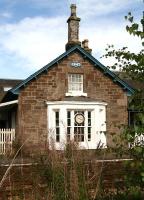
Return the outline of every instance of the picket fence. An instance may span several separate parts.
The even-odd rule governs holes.
[[[144,134],[139,134],[141,135],[136,134],[135,137],[134,145],[144,145]]]
[[[9,154],[12,150],[12,142],[14,141],[15,137],[15,129],[0,129],[0,155],[5,154],[8,152]]]

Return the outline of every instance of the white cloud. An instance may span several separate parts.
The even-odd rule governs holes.
[[[40,68],[64,52],[67,41],[67,26],[66,21],[68,17],[58,16],[60,17],[52,18],[37,17],[33,18],[26,18],[14,24],[6,24],[0,26],[0,52],[4,52],[9,58],[14,56],[14,62],[17,67],[19,63],[19,70],[23,69],[28,70],[35,70]],[[118,47],[129,46],[131,50],[135,51],[139,49],[139,45],[138,40],[132,39],[125,30],[125,25],[121,23],[119,24],[114,22],[109,19],[104,20],[99,22],[94,19],[93,21],[87,21],[87,24],[82,23],[80,29],[80,39],[81,41],[86,38],[88,38],[90,42],[90,46],[93,50],[93,55],[96,56],[103,55],[107,44],[114,44]],[[103,12],[109,12],[115,9],[120,9],[117,7],[124,7],[133,0],[107,0],[108,4],[104,4],[104,0],[99,1],[97,0],[79,0],[78,7],[78,9],[83,15],[78,14],[84,22],[83,16],[94,14],[97,15]],[[107,65],[109,64],[109,60],[102,59],[102,62]],[[46,0],[42,2],[46,4]],[[1,55],[1,61],[3,58],[1,53]],[[0,63],[3,63],[2,60]]]
[[[128,46],[130,49],[130,50],[135,52],[139,50],[140,48],[140,41],[138,38],[128,34],[125,29],[125,25],[123,24],[120,25],[116,24],[112,24],[112,22],[108,22],[111,24],[104,25],[98,24],[95,26],[90,27],[86,29],[83,27],[82,26],[81,34],[81,38],[83,38],[83,39],[87,36],[90,40],[90,44],[93,48],[94,49],[99,52],[100,51],[104,50],[107,44],[114,44],[119,48],[124,46]]]
[[[107,48],[107,44],[113,44],[116,48],[116,49],[124,47],[128,47],[128,49],[132,52],[138,52],[141,48],[141,44],[140,39],[136,38],[138,37],[131,36],[126,32],[124,24],[118,25],[119,24],[115,24],[109,21],[110,25],[108,23],[101,25],[103,24],[96,24],[98,25],[93,27],[93,26],[86,29],[83,26],[81,32],[81,36],[82,40],[86,38],[90,39],[89,40],[89,47],[92,48],[93,52],[93,55],[104,64],[107,65],[111,65],[111,61],[112,62],[116,61],[113,59],[106,59],[104,58],[100,59],[99,57],[105,54],[105,48]]]
[[[11,53],[15,54],[18,58],[21,57],[21,58],[26,60],[27,66],[23,66],[26,67],[39,68],[46,64],[51,60],[53,59],[62,52],[64,51],[64,45],[66,42],[66,26],[65,28],[66,23],[65,22],[66,20],[62,18],[49,18],[51,19],[37,17],[39,18],[32,18],[34,19],[27,18],[16,24],[10,25],[1,26],[0,29],[0,42],[1,46],[7,53]]]

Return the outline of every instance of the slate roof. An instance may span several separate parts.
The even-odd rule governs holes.
[[[48,71],[53,65],[57,63],[63,59],[67,56],[74,52],[78,52],[83,56],[89,60],[94,66],[100,70],[107,76],[108,76],[116,83],[126,91],[130,94],[132,94],[134,93],[134,89],[127,83],[125,82],[121,79],[113,72],[111,71],[106,67],[102,64],[90,54],[84,50],[84,49],[79,46],[76,45],[62,54],[51,62],[33,74],[19,84],[15,87],[10,90],[10,94],[11,93],[15,95],[18,95],[20,91],[21,88],[26,87],[26,85],[38,76],[46,71]]]
[[[39,70],[37,71],[26,79],[24,80],[16,80],[4,79],[0,79],[0,83],[2,82],[4,86],[5,84],[8,86],[13,86],[13,88],[6,93],[1,94],[0,98],[0,102],[3,102],[17,99],[21,89],[27,86],[32,80],[37,78],[41,74],[46,72],[57,63],[59,62],[67,56],[74,52],[78,52],[79,53],[84,57],[88,59],[93,65],[103,73],[110,78],[117,84],[121,87],[122,87],[124,91],[125,91],[129,94],[133,94],[135,90],[135,86],[134,88],[127,80],[125,81],[122,79],[115,73],[111,71],[106,67],[102,64],[89,53],[79,46],[76,45],[59,56],[51,62]],[[10,83],[12,84],[9,84]]]
[[[138,90],[142,91],[142,97],[144,97],[144,80],[142,81],[132,80],[125,72],[121,72],[117,71],[115,73],[123,80],[132,87],[136,90]]]
[[[0,79],[0,103],[4,97],[7,93],[9,91],[5,91],[4,88],[13,88],[14,87],[21,82],[22,82],[22,80],[12,79]]]

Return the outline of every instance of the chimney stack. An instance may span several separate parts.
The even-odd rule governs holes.
[[[82,46],[84,49],[86,51],[91,54],[92,50],[92,49],[89,48],[88,43],[89,42],[88,39],[84,39],[86,40],[82,41]]]
[[[76,12],[76,4],[71,4],[71,15],[68,19],[67,21],[68,25],[68,43],[66,45],[66,50],[67,50],[76,45],[77,45],[81,46],[81,42],[79,40],[79,26],[80,18],[77,17]]]

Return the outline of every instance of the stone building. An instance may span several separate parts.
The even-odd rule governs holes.
[[[67,142],[72,141],[76,141],[81,149],[95,149],[99,146],[105,148],[112,144],[112,137],[113,133],[120,134],[119,125],[128,123],[128,97],[134,93],[134,89],[127,83],[121,79],[113,72],[103,65],[95,58],[92,55],[92,51],[88,45],[88,39],[81,42],[79,40],[79,28],[80,18],[77,17],[76,12],[76,5],[72,4],[71,7],[71,16],[67,19],[68,27],[68,41],[66,45],[66,51],[48,64],[11,89],[3,99],[0,105],[0,109],[4,108],[8,111],[12,105],[15,109],[13,119],[16,122],[13,122],[16,133],[16,138],[18,137],[22,143],[26,141],[25,148],[26,151],[31,152],[44,151],[54,145],[57,150],[64,149]]]

